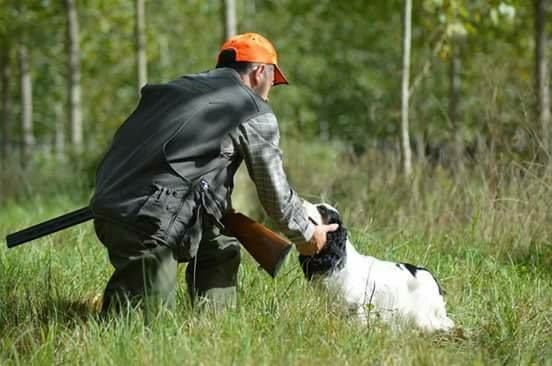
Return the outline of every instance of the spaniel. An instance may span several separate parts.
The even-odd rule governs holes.
[[[321,223],[326,224],[338,223],[340,227],[334,232],[328,233],[327,245],[315,256],[299,256],[299,262],[307,280],[319,280],[329,290],[337,294],[339,300],[360,319],[367,322],[374,317],[401,329],[405,325],[409,324],[427,333],[438,331],[448,332],[453,329],[454,323],[447,315],[442,289],[431,273],[426,269],[406,263],[396,263],[381,260],[358,253],[350,242],[347,232],[336,209],[326,204],[314,205],[305,201],[304,205],[311,221],[315,224]]]

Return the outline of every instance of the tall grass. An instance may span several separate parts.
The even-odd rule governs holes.
[[[383,324],[360,325],[341,312],[330,295],[306,283],[298,267],[295,252],[291,255],[278,277],[272,281],[246,254],[240,271],[238,309],[222,313],[198,312],[189,305],[181,272],[177,310],[172,313],[161,313],[146,327],[141,311],[134,311],[117,318],[100,321],[91,305],[91,299],[101,291],[111,271],[104,251],[95,238],[90,224],[84,224],[15,249],[0,248],[0,364],[239,364],[254,365],[306,364],[383,364],[387,365],[454,364],[514,364],[531,365],[552,364],[552,290],[551,209],[552,170],[542,165],[488,159],[467,163],[455,171],[418,161],[413,178],[401,175],[399,160],[394,154],[368,150],[363,156],[352,155],[339,145],[321,145],[291,141],[284,148],[290,179],[302,196],[314,202],[323,200],[338,207],[358,251],[385,259],[415,263],[431,268],[447,292],[447,306],[452,318],[463,329],[465,337],[425,336],[409,330],[396,334]],[[89,193],[86,182],[73,190],[56,174],[57,190],[22,175],[24,181],[10,183],[11,193],[28,184],[27,193],[4,201],[0,215],[0,231],[2,235],[86,204]],[[256,202],[254,190],[242,171],[237,179],[239,189],[234,193],[235,206],[260,220],[265,219]]]

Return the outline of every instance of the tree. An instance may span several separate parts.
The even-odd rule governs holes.
[[[27,47],[23,42],[18,45],[18,58],[20,74],[20,85],[21,107],[21,126],[22,136],[21,151],[22,165],[27,166],[29,161],[31,158],[31,151],[34,145],[33,123],[32,116],[33,111],[32,90],[32,82],[31,78],[29,54]]]
[[[462,45],[466,36],[466,31],[463,25],[457,19],[456,13],[454,14],[454,21],[448,24],[446,34],[447,34],[449,51],[449,82],[448,105],[448,119],[453,131],[453,140],[452,145],[453,151],[452,155],[453,161],[460,165],[463,159],[464,149],[462,118],[460,112],[461,88],[462,76],[461,78],[462,66],[462,62],[461,53]]]
[[[406,176],[410,176],[412,172],[412,157],[409,132],[409,90],[410,68],[411,35],[412,4],[412,0],[405,0],[404,6],[403,23],[403,58],[402,81],[401,104],[401,129],[403,161],[404,172]]]
[[[138,89],[138,93],[140,90],[147,82],[147,61],[146,52],[145,29],[145,11],[144,0],[135,0],[135,28],[136,50],[137,79]]]
[[[65,128],[63,112],[63,106],[59,103],[55,103],[54,107],[55,125],[55,132],[53,140],[54,152],[56,157],[58,161],[63,161],[65,157]]]
[[[224,32],[223,37],[223,41],[237,34],[237,25],[236,8],[236,4],[235,0],[223,0],[224,2],[223,10]]]
[[[550,83],[548,65],[547,44],[546,23],[547,15],[546,0],[533,0],[534,12],[535,60],[535,85],[537,100],[537,115],[541,127],[543,146],[547,152],[550,147],[550,125],[551,121],[550,106]]]
[[[435,65],[435,77],[427,81],[428,88],[422,92],[417,106],[433,106],[431,111],[425,110],[431,121],[425,120],[425,128],[430,129],[433,135],[430,139],[443,141],[436,144],[444,147],[443,151],[450,152],[451,162],[461,162],[466,153],[466,145],[472,151],[483,147],[482,142],[490,145],[509,138],[523,127],[518,122],[521,116],[514,117],[515,111],[511,114],[505,111],[502,105],[513,105],[505,101],[515,95],[519,99],[519,88],[524,78],[524,59],[520,57],[511,57],[506,55],[522,54],[526,52],[523,43],[526,39],[519,30],[528,28],[523,22],[523,10],[528,5],[519,0],[482,1],[438,0],[423,0],[422,5],[424,14],[420,17],[424,33],[431,34],[440,30],[444,36],[444,43],[438,54],[443,62]],[[435,99],[436,103],[428,103],[424,91],[440,97]],[[488,98],[491,94],[486,88],[496,89],[498,97]],[[444,105],[448,105],[446,118],[440,118],[445,110]],[[511,144],[498,143],[504,148],[509,149]],[[514,124],[507,122],[515,120],[516,128],[512,128]],[[447,79],[439,77],[447,74]],[[514,94],[511,89],[518,89]],[[496,120],[500,115],[500,121]]]
[[[12,110],[11,87],[10,89],[11,81],[10,48],[7,42],[5,42],[0,57],[0,72],[1,94],[1,110],[2,132],[1,147],[2,155],[1,157],[2,161],[8,161],[11,153],[11,143],[10,139],[12,128],[11,124],[12,118]]]
[[[75,151],[82,151],[83,146],[83,135],[81,101],[81,82],[80,59],[79,26],[77,10],[75,0],[65,0],[67,24],[67,58],[68,80],[68,108],[69,122],[71,134],[71,143]]]
[[[463,157],[464,145],[462,135],[461,119],[459,110],[461,83],[461,67],[460,46],[459,42],[456,40],[451,42],[451,52],[449,64],[449,91],[448,118],[454,131],[453,156],[455,162],[460,163]]]

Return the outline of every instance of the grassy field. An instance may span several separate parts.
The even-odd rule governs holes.
[[[90,224],[84,224],[12,250],[0,246],[0,364],[93,364],[104,365],[167,364],[235,365],[348,365],[371,364],[400,365],[552,365],[552,207],[552,172],[539,165],[482,161],[461,167],[454,172],[418,163],[415,176],[407,180],[400,175],[397,160],[370,152],[360,158],[348,155],[338,147],[334,150],[290,143],[285,150],[295,152],[287,164],[290,178],[303,196],[313,201],[327,200],[341,210],[354,243],[361,252],[385,259],[415,263],[432,269],[447,292],[447,307],[453,319],[462,329],[465,337],[420,334],[410,330],[395,334],[383,324],[361,325],[342,314],[329,296],[306,283],[297,264],[297,253],[292,253],[279,276],[274,280],[259,270],[247,254],[240,270],[238,309],[220,314],[196,311],[189,306],[182,275],[179,288],[177,312],[160,314],[149,326],[144,326],[143,313],[134,312],[109,320],[99,320],[88,303],[101,291],[111,271],[105,253],[95,238]],[[27,190],[34,200],[5,200],[0,213],[0,234],[4,237],[7,233],[82,206],[86,201],[86,193],[54,189],[45,193],[38,188]],[[262,220],[249,184],[240,184],[241,188],[236,194],[236,207]],[[4,192],[9,188],[26,182],[4,182]]]

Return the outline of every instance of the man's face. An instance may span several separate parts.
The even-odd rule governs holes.
[[[253,69],[251,73],[251,82],[252,88],[263,100],[267,101],[269,100],[268,96],[271,89],[273,85],[274,75],[274,65],[262,64]]]

